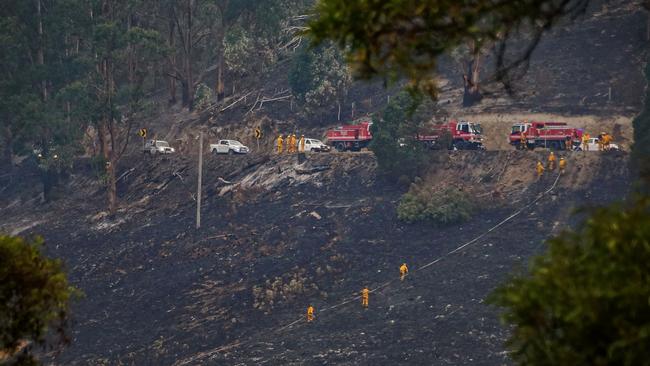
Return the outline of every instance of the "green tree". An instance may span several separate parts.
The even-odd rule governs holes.
[[[289,83],[295,96],[303,105],[307,113],[313,115],[324,110],[333,110],[337,103],[343,102],[351,83],[351,76],[340,51],[332,45],[314,48],[302,47],[296,57],[289,74]]]
[[[0,67],[3,71],[0,77],[0,129],[4,142],[4,161],[9,164],[14,154],[31,154],[35,147],[39,152],[39,165],[42,169],[44,199],[48,200],[50,189],[61,173],[61,168],[69,165],[82,130],[80,125],[69,119],[72,101],[63,99],[60,92],[69,82],[80,75],[83,71],[74,55],[73,46],[76,35],[74,30],[78,21],[77,10],[71,10],[80,4],[80,0],[70,0],[63,2],[48,0],[21,1],[8,0],[0,3],[0,45],[3,51],[0,56]]]
[[[42,252],[42,239],[27,241],[19,237],[0,236],[0,363],[7,362],[23,365],[38,364],[32,353],[34,346],[41,346],[67,343],[66,328],[69,317],[70,301],[81,294],[78,290],[69,285],[61,261],[47,258]]]
[[[380,171],[389,176],[397,178],[404,176],[411,178],[421,171],[431,160],[431,152],[422,144],[415,139],[423,124],[427,121],[431,114],[425,111],[430,111],[431,104],[423,102],[423,97],[419,94],[400,92],[385,108],[381,114],[373,117],[373,124],[371,128],[373,138],[370,148],[374,153],[377,159]]]
[[[503,320],[514,327],[508,344],[513,348],[512,357],[523,365],[650,365],[650,201],[645,197],[628,206],[618,205],[598,209],[575,231],[566,231],[548,241],[548,249],[546,253],[534,259],[527,273],[515,275],[493,293],[491,299],[494,304],[504,307]]]
[[[86,8],[89,19],[87,32],[92,35],[79,56],[92,65],[72,89],[85,97],[79,113],[84,116],[96,127],[101,153],[105,161],[108,203],[108,208],[112,215],[116,212],[118,203],[116,184],[117,165],[126,151],[133,134],[133,122],[142,117],[148,105],[145,95],[149,90],[145,87],[153,85],[148,81],[155,76],[153,71],[163,58],[165,50],[161,37],[147,18],[140,18],[136,15],[146,12],[149,1],[130,1],[125,4],[108,1],[91,4]]]
[[[504,59],[507,42],[501,42],[498,48],[497,67],[502,71],[525,63],[543,33],[565,15],[575,16],[584,10],[590,0],[528,0],[506,1],[484,0],[461,1],[453,0],[388,0],[322,0],[316,4],[316,16],[310,23],[310,36],[317,45],[329,40],[336,42],[346,53],[357,75],[364,78],[380,75],[393,80],[407,77],[414,86],[434,96],[437,90],[435,80],[438,57],[464,44],[472,44],[478,48],[487,43],[508,39],[511,33],[528,32],[532,43],[522,52],[521,57],[510,62]],[[498,76],[505,77],[504,73],[498,72]]]

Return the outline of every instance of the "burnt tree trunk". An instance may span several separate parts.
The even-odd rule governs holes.
[[[463,107],[470,107],[479,102],[482,98],[480,90],[480,76],[481,54],[479,46],[472,46],[473,52],[472,59],[468,62],[467,71],[463,76],[464,87],[463,102]]]
[[[225,91],[225,86],[223,78],[223,74],[224,62],[223,53],[221,52],[218,58],[217,73],[217,81],[216,88],[217,100],[221,100],[224,98],[225,94],[224,89]]]
[[[193,16],[194,0],[186,0],[186,6],[187,28],[185,34],[184,50],[185,54],[184,60],[185,80],[183,87],[185,88],[184,95],[185,99],[184,104],[190,111],[193,110],[194,94],[194,79],[192,65],[193,32]]]
[[[170,16],[168,38],[168,45],[170,50],[175,50],[176,43],[175,40],[175,25],[173,11],[174,11],[173,4],[170,8]],[[177,81],[175,76],[168,76],[168,86],[169,98],[168,102],[171,106],[177,103],[176,95],[176,85]],[[169,58],[169,67],[171,72],[175,72],[177,66],[176,53],[171,51]]]

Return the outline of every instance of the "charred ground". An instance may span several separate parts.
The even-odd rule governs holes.
[[[194,230],[195,201],[191,197],[196,184],[194,162],[186,157],[143,159],[135,156],[119,185],[125,206],[113,219],[102,213],[103,190],[81,166],[61,193],[70,198],[43,207],[35,202],[4,203],[8,214],[4,228],[39,233],[45,237],[49,254],[65,259],[72,282],[86,294],[74,307],[73,345],[51,360],[57,364],[304,364],[402,363],[503,364],[507,358],[503,344],[508,331],[498,325],[498,312],[484,303],[485,296],[517,266],[525,266],[530,256],[543,250],[543,240],[570,223],[569,210],[591,204],[602,204],[625,197],[629,183],[626,153],[575,153],[569,156],[571,172],[559,179],[557,187],[544,199],[477,243],[408,278],[404,283],[395,282],[371,295],[371,309],[363,311],[356,301],[322,313],[318,312],[352,297],[365,285],[373,287],[395,278],[398,266],[405,260],[413,270],[480,235],[553,184],[555,175],[536,181],[531,167],[541,155],[527,152],[443,152],[422,180],[441,188],[454,184],[482,204],[471,222],[446,227],[401,224],[394,213],[400,196],[407,188],[389,184],[377,174],[374,155],[367,153],[309,155],[301,165],[297,156],[214,157],[206,161],[204,181],[207,195],[203,207],[203,228]],[[317,322],[308,325],[302,322],[281,331],[277,330],[300,317],[309,303],[317,308]],[[214,349],[242,341],[247,343],[217,353]],[[37,224],[25,230],[26,221]]]

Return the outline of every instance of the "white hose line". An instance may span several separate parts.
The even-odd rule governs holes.
[[[550,188],[538,195],[535,199],[518,210],[477,237],[463,244],[449,252],[422,266],[413,270],[411,273],[421,271],[474,243],[520,214],[526,209],[536,203],[544,196],[555,188],[562,173],[558,174]],[[186,365],[190,363],[213,355],[220,352],[247,344],[254,340],[250,339],[246,341],[238,341],[201,353],[183,361],[173,364],[179,366]],[[279,328],[273,329],[267,332],[257,334],[257,338],[279,332],[305,320],[304,316],[301,317]],[[330,311],[361,298],[361,296],[356,296],[349,299],[345,300],[330,307],[319,310],[319,313]],[[390,285],[397,279],[392,279],[368,291],[372,293]]]

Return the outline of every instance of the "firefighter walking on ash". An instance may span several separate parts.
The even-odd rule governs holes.
[[[278,136],[277,143],[277,150],[278,154],[281,154],[283,151],[283,141],[284,141],[281,134]]]
[[[559,168],[560,174],[564,174],[566,167],[566,161],[564,157],[561,157],[559,161]]]
[[[362,305],[362,307],[367,308],[368,308],[369,292],[370,292],[367,286],[361,291]]]
[[[542,177],[544,170],[545,170],[543,164],[542,165],[541,161],[538,161],[536,166],[537,176],[538,174],[538,179]]]
[[[552,151],[551,151],[549,156],[548,159],[548,166],[549,170],[554,170],[555,167],[556,157]]]
[[[408,268],[406,264],[407,263],[403,263],[400,267],[399,269],[400,273],[400,281],[404,281],[405,278],[408,273]]]
[[[311,305],[309,305],[307,309],[307,313],[306,318],[307,322],[309,322],[313,321],[314,317],[314,307]]]

